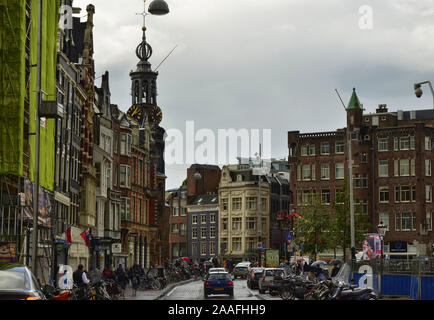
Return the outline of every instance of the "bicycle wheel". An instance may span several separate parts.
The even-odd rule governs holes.
[[[157,280],[155,279],[152,283],[152,289],[155,290],[160,290],[161,288],[161,283]]]

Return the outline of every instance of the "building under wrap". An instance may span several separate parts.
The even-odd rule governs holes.
[[[32,218],[27,214],[32,212],[32,206],[28,201],[31,194],[29,187],[34,180],[35,152],[35,133],[36,123],[35,114],[37,103],[37,70],[38,0],[0,0],[0,242],[16,245],[11,258],[11,262],[28,263],[30,258],[28,254],[29,243],[25,233],[32,223]],[[42,100],[56,100],[56,76],[58,17],[60,0],[42,0],[41,82]],[[54,189],[54,181],[55,119],[40,119],[40,182],[42,197],[49,199]],[[47,268],[49,264],[50,248],[44,245],[38,254],[46,260],[40,265],[45,271],[41,279],[47,279]],[[42,237],[49,243],[49,230],[41,227]],[[45,215],[49,216],[54,213],[47,211],[48,206],[42,206]],[[41,226],[48,227],[43,222]]]

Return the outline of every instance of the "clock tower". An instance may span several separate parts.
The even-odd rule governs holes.
[[[131,106],[127,112],[128,115],[138,121],[141,128],[143,128],[145,119],[147,119],[150,123],[151,127],[160,123],[162,118],[162,112],[157,103],[157,82],[158,72],[153,71],[150,64],[149,59],[152,55],[152,48],[146,40],[146,28],[143,24],[142,30],[143,34],[141,43],[137,47],[135,52],[139,60],[136,70],[130,72],[131,82]]]

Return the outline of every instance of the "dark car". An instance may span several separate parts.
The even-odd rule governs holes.
[[[232,297],[234,296],[234,289],[233,282],[231,276],[228,272],[217,272],[208,274],[204,282],[204,297],[207,298],[211,294],[227,294]]]
[[[31,271],[25,266],[17,264],[4,264],[0,266],[0,300],[45,300],[46,298],[37,280]]]
[[[247,284],[248,288],[252,289],[256,289],[259,288],[259,284],[258,283],[261,278],[262,278],[263,274],[264,268],[252,268],[249,273],[247,277]]]

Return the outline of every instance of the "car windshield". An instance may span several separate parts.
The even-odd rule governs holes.
[[[209,275],[208,280],[231,280],[231,278],[228,273],[213,273]]]
[[[237,270],[247,270],[247,267],[241,266],[236,267]]]
[[[13,271],[9,270],[7,271],[0,271],[0,290],[22,290],[29,289],[27,284],[25,272]]]
[[[266,276],[283,276],[284,274],[283,270],[278,269],[274,269],[272,270],[266,270]]]

